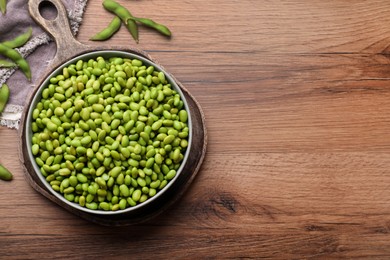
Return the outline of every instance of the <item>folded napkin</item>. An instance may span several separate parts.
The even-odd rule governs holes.
[[[0,88],[3,83],[7,83],[10,89],[10,98],[7,105],[0,118],[0,125],[6,126],[10,128],[18,128],[22,114],[26,99],[30,94],[34,87],[33,83],[38,79],[46,69],[48,64],[54,56],[56,49],[55,45],[48,34],[42,30],[40,26],[36,24],[29,14],[28,7],[28,0],[8,0],[7,9],[7,13],[4,15],[0,13],[0,42],[10,40],[19,35],[27,31],[30,26],[33,30],[33,34],[30,40],[23,46],[17,49],[27,60],[30,65],[32,74],[31,82],[27,80],[23,73],[17,69],[0,68]],[[67,10],[73,33],[76,34],[81,23],[87,0],[62,0],[63,3]],[[5,57],[0,56],[0,60]]]

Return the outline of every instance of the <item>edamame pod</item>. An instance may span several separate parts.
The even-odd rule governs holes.
[[[10,93],[8,85],[5,84],[4,83],[0,89],[0,115],[4,109],[5,105],[6,105],[9,98],[9,95]]]
[[[8,181],[12,180],[13,176],[9,170],[4,167],[4,166],[0,164],[0,179],[7,181]]]
[[[0,0],[0,11],[4,14],[6,14],[6,10],[7,0]]]
[[[95,41],[102,41],[106,40],[110,38],[120,29],[121,23],[121,19],[117,16],[115,16],[108,26],[104,29],[91,38],[90,40]]]
[[[128,19],[132,17],[132,16],[128,9],[127,9],[118,3],[112,0],[104,0],[103,5],[104,8],[118,16],[126,26],[128,30],[136,42],[138,43],[138,27],[135,21],[131,20]]]
[[[9,41],[3,42],[1,43],[7,47],[12,48],[12,49],[20,47],[27,43],[27,41],[31,38],[32,34],[32,29],[33,28],[29,27],[28,31],[24,33]],[[1,3],[1,0],[0,1]]]
[[[145,25],[154,29],[164,35],[169,37],[171,36],[171,32],[167,27],[152,20],[147,18],[140,18],[134,17],[130,17],[127,19],[137,22],[139,22]]]
[[[15,63],[7,60],[1,59],[0,62],[0,68],[3,68],[1,67],[6,68],[15,67],[16,65]]]
[[[0,54],[1,54],[15,62],[23,72],[28,80],[30,81],[31,79],[31,72],[30,67],[26,60],[22,57],[20,53],[13,49],[8,47],[3,44],[0,43]]]

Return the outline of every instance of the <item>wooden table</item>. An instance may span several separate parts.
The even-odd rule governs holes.
[[[206,1],[121,1],[137,16],[150,17],[170,27],[174,36],[169,40],[146,28],[141,29],[138,47],[148,52],[185,85],[200,103],[205,113],[208,131],[209,143],[205,161],[195,180],[180,201],[162,215],[142,225],[116,228],[95,225],[73,215],[55,205],[33,190],[24,179],[18,156],[18,132],[0,127],[0,162],[10,169],[16,178],[11,182],[0,182],[0,258],[47,259],[70,258],[91,259],[95,257],[135,259],[267,258],[284,259],[347,258],[390,259],[390,4],[385,1],[297,1],[226,0]],[[88,39],[108,23],[112,16],[101,7],[101,1],[89,1],[78,38],[82,43],[134,46],[134,42],[123,27],[112,40],[102,43],[91,43]]]

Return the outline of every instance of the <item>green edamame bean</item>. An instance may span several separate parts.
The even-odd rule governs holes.
[[[109,177],[109,179],[107,181],[107,186],[108,188],[112,188],[114,184],[115,181],[113,177]]]
[[[39,151],[40,148],[38,144],[34,144],[32,147],[32,151],[33,155],[38,155]]]
[[[138,177],[137,180],[138,185],[142,187],[146,186],[146,184],[145,179],[144,179],[140,177]]]
[[[172,154],[172,158],[171,159],[176,162],[177,162],[179,161],[181,157],[180,158],[181,153],[180,149],[176,148],[173,152]]]
[[[119,186],[119,188],[121,196],[125,197],[129,197],[130,196],[130,192],[128,186],[124,184],[123,184]]]
[[[151,197],[155,196],[157,192],[157,190],[153,188],[149,189],[149,191],[148,196]]]
[[[69,183],[72,187],[76,187],[78,183],[77,177],[75,176],[70,176],[69,179]]]
[[[116,178],[117,178],[119,174],[122,170],[121,167],[117,167],[119,166],[115,167],[111,170],[109,174],[110,174],[111,177]]]
[[[143,194],[148,194],[149,192],[149,188],[145,186],[146,187],[142,187],[142,190],[141,190]]]
[[[120,209],[120,207],[118,203],[119,202],[117,196],[115,202],[116,203],[112,202],[113,205],[111,209],[112,211],[116,211]]]
[[[85,206],[89,209],[94,210],[98,209],[98,204],[96,202],[92,202],[90,203],[86,203],[86,205]]]
[[[71,202],[73,202],[75,198],[75,195],[73,194],[64,194],[65,199],[66,199]]]
[[[74,187],[67,187],[69,188],[65,188],[63,191],[64,194],[70,194],[74,192]]]
[[[149,197],[145,194],[142,194],[139,200],[139,203],[145,202],[148,198]]]
[[[88,180],[86,176],[80,173],[79,172],[76,176],[78,181],[82,183],[86,183]]]
[[[99,177],[95,179],[95,181],[99,186],[100,187],[104,189],[105,189],[107,188],[107,184],[105,180],[103,178]],[[103,168],[104,170],[104,167],[100,167]]]
[[[110,204],[106,202],[101,202],[99,205],[100,208],[106,211],[109,211],[110,209]]]
[[[97,41],[103,41],[108,39],[112,37],[120,28],[121,24],[121,20],[119,17],[115,16],[108,26],[104,29],[91,38],[90,40]]]
[[[126,208],[127,204],[127,200],[125,199],[121,199],[119,202],[119,207],[122,211],[123,210]]]
[[[134,202],[138,202],[139,201],[142,194],[141,190],[140,189],[136,189],[132,194],[132,197],[131,197]]]
[[[188,119],[188,115],[186,110],[180,110],[179,113],[179,118],[181,122],[186,123]]]
[[[174,170],[170,170],[166,175],[166,177],[165,175],[166,180],[170,180],[174,178],[176,174],[176,171]]]

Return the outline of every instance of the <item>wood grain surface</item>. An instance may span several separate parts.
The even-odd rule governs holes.
[[[70,214],[33,190],[24,179],[21,164],[18,160],[18,132],[0,127],[0,162],[11,170],[16,178],[11,182],[0,182],[0,259],[91,259],[97,257],[107,259],[224,259],[228,258],[317,259],[357,258],[362,259],[390,259],[390,2],[377,0],[356,1],[302,0],[269,1],[261,0],[169,1],[121,1],[136,16],[149,17],[166,25],[173,31],[173,37],[169,40],[147,28],[140,28],[140,42],[137,47],[146,51],[184,84],[202,106],[206,117],[209,145],[203,166],[187,192],[170,210],[145,224],[128,227],[115,228],[96,225]],[[112,16],[103,9],[100,1],[90,0],[78,36],[79,41],[93,45],[136,45],[124,27],[108,42],[90,42],[89,38],[108,24]]]

